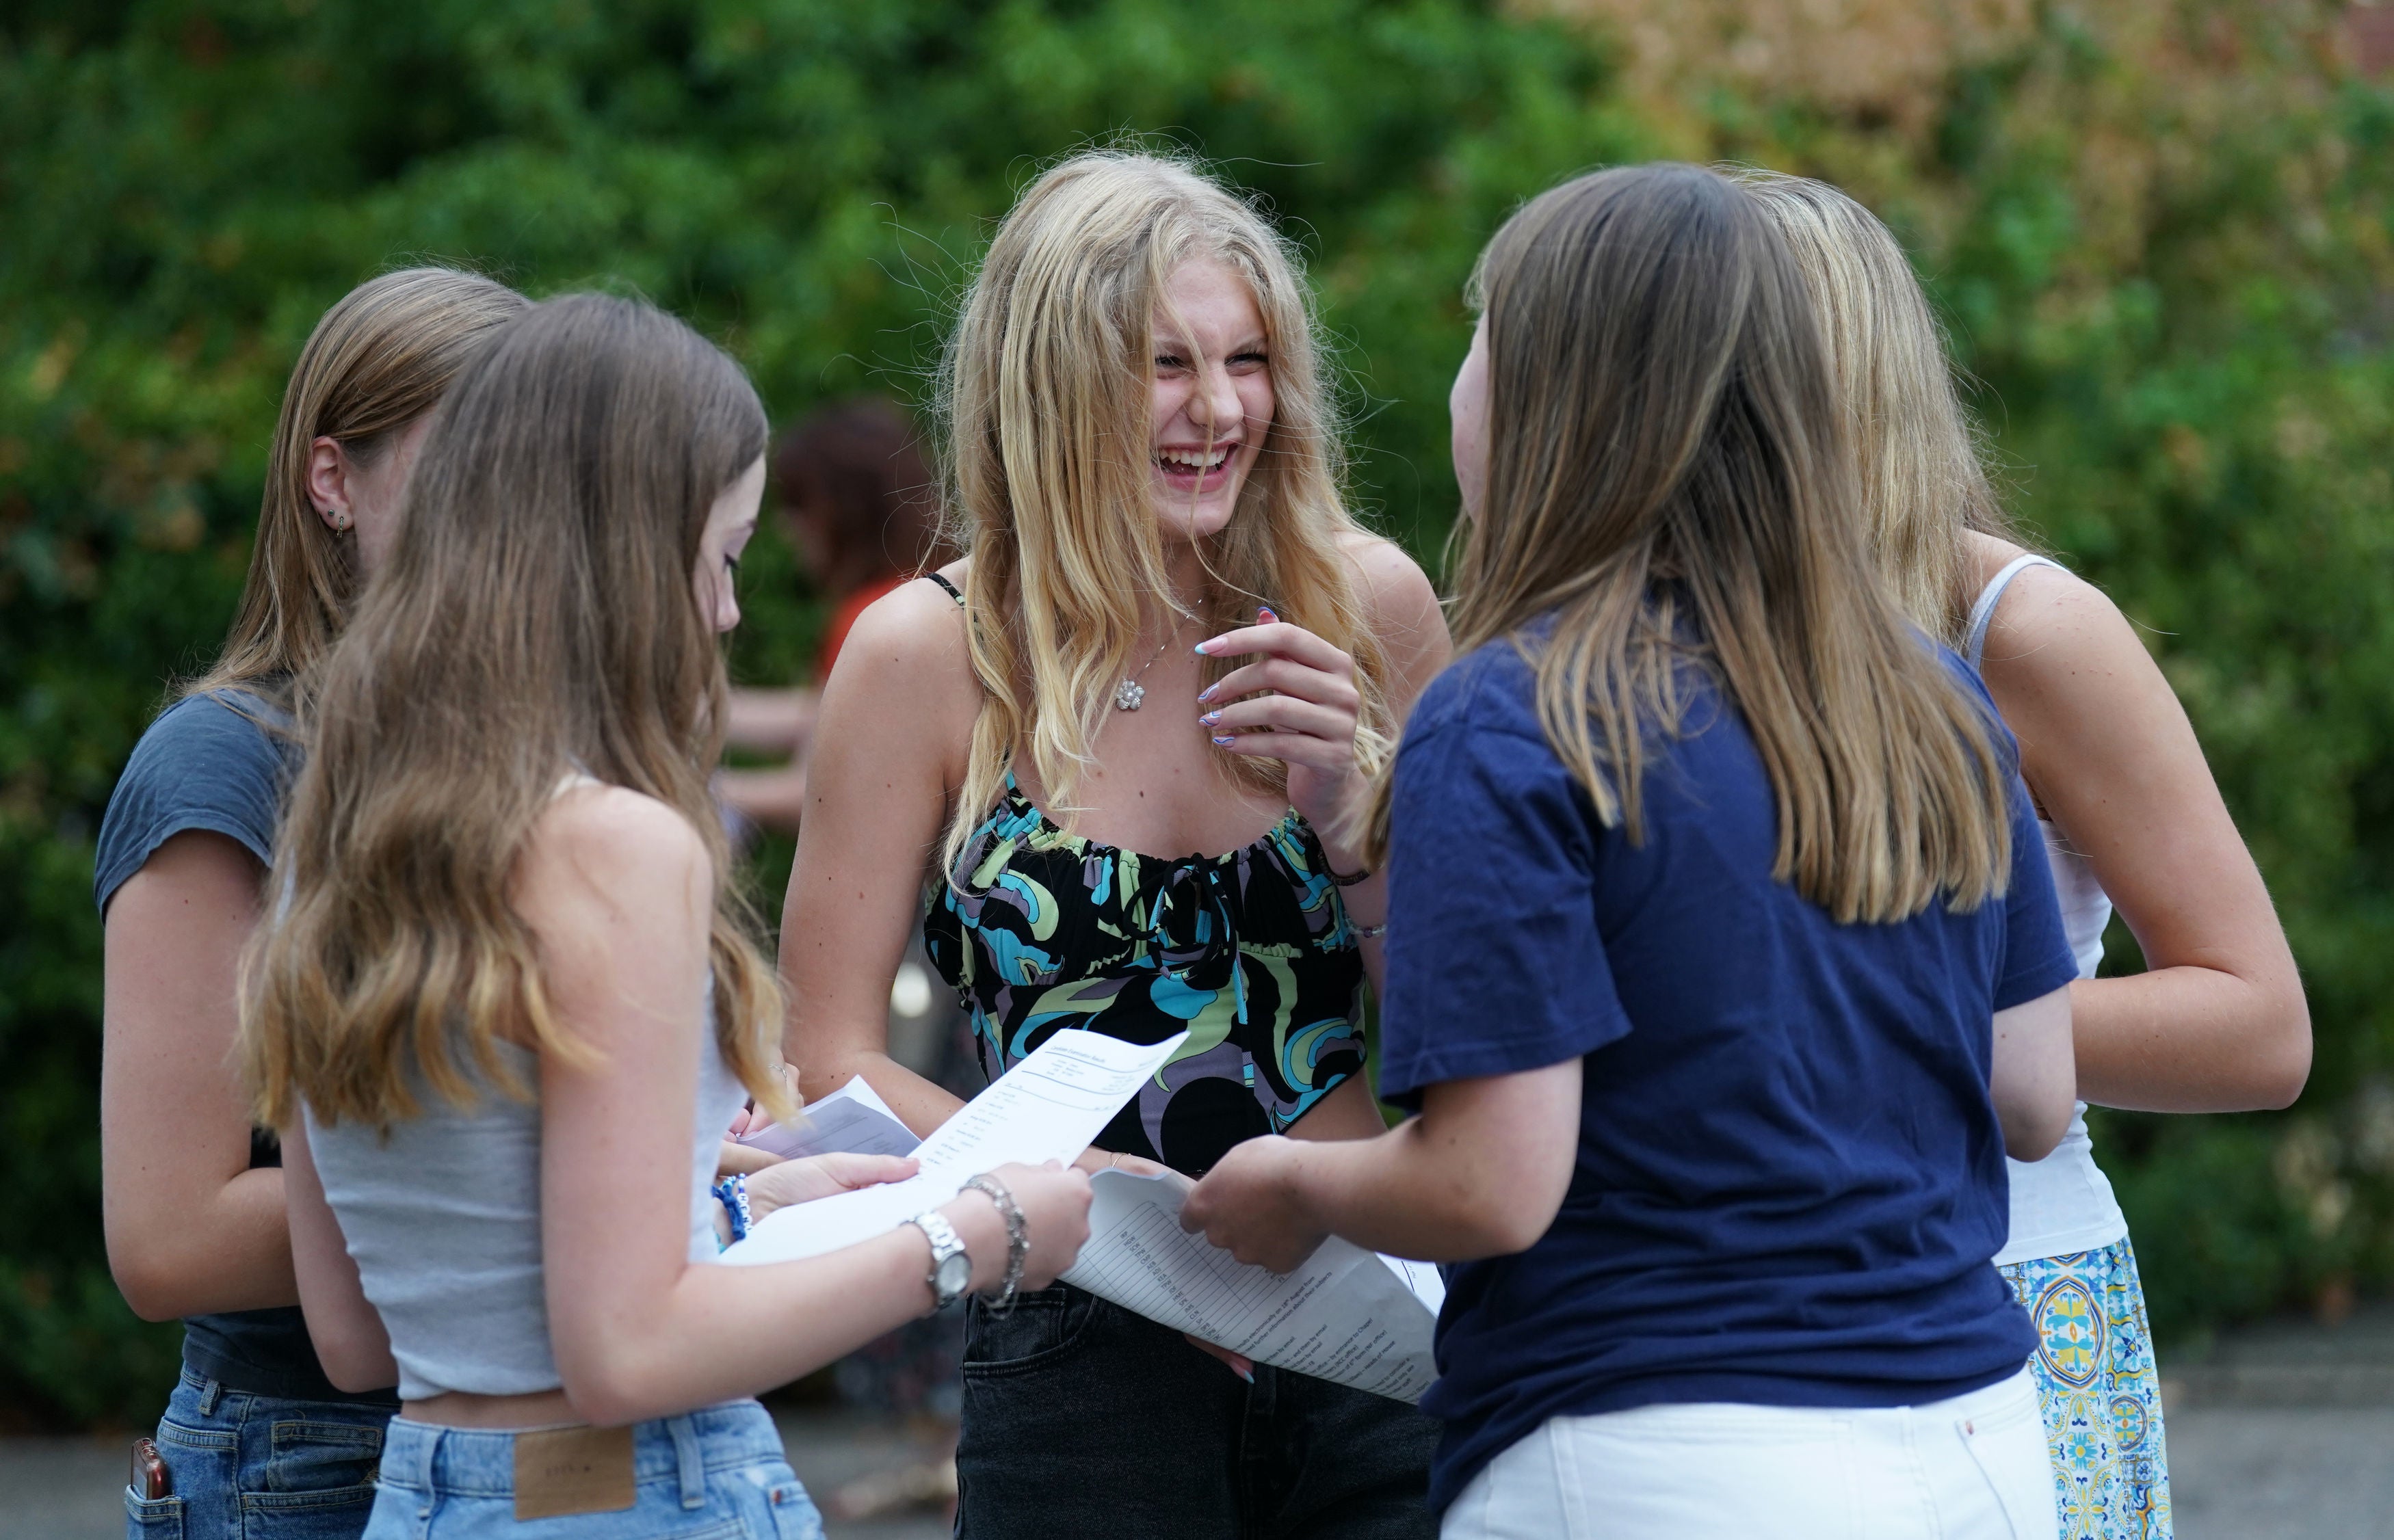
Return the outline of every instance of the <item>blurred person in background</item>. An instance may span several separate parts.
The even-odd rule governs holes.
[[[771,454],[772,486],[784,528],[817,591],[833,608],[820,642],[812,683],[783,689],[736,688],[730,691],[726,747],[784,757],[785,765],[769,769],[726,769],[717,776],[717,796],[747,822],[783,834],[796,834],[804,809],[805,771],[822,682],[827,679],[851,627],[862,611],[896,586],[921,574],[940,548],[938,488],[912,420],[901,407],[880,398],[857,398],[814,413],[780,437]]]
[[[951,343],[944,386],[967,558],[889,594],[862,614],[826,689],[782,936],[792,1007],[785,1053],[815,1097],[860,1073],[918,1134],[954,1113],[959,1098],[897,1063],[886,1034],[890,980],[919,928],[943,978],[970,1006],[986,1075],[994,1078],[1060,1030],[1087,1030],[1144,1043],[1189,1031],[1182,1050],[1099,1135],[1084,1165],[1204,1172],[1243,1139],[1286,1130],[1301,1139],[1365,1139],[1384,1127],[1364,1076],[1361,985],[1376,970],[1382,882],[1353,849],[1354,811],[1406,707],[1446,656],[1446,632],[1429,584],[1408,556],[1356,521],[1338,486],[1341,439],[1307,292],[1288,249],[1256,211],[1183,165],[1134,153],[1089,152],[1053,166],[1024,192],[994,235]],[[1009,1314],[971,1306],[966,1337],[958,1533],[980,1540],[1112,1540],[1113,1536],[1412,1536],[1433,1528],[1422,1498],[1436,1427],[1402,1402],[1222,1354],[1073,1286],[1025,1295]]]
[[[779,1163],[750,1184],[714,1185],[720,1134],[747,1092],[780,1112],[781,991],[749,928],[706,782],[720,748],[723,635],[740,620],[733,576],[762,498],[766,422],[740,366],[681,322],[644,304],[588,294],[534,305],[467,367],[438,413],[409,494],[404,533],[308,689],[308,754],[274,854],[278,910],[247,960],[239,1055],[259,1119],[283,1132],[293,1264],[311,1337],[335,1385],[400,1384],[366,1533],[377,1540],[541,1532],[606,1540],[706,1533],[820,1540],[819,1520],[755,1393],[787,1382],[973,1287],[1037,1288],[1071,1263],[1085,1232],[1089,1184],[1079,1171],[1006,1165],[880,1237],[800,1262],[715,1266],[766,1192],[787,1204],[913,1174],[912,1160],[848,1154]]]
[[[1960,660],[1922,641],[1875,575],[1852,519],[1855,474],[1810,301],[1787,244],[1744,191],[1709,169],[1663,164],[1582,176],[1528,204],[1490,242],[1474,280],[1482,318],[1452,393],[1455,468],[1464,497],[1452,610],[1461,658],[1426,691],[1384,785],[1390,892],[1381,1088],[1420,1114],[1379,1139],[1334,1145],[1261,1139],[1233,1149],[1187,1200],[1182,1220],[1245,1260],[1286,1270],[1334,1232],[1373,1249],[1451,1263],[1427,1409],[1445,1421],[1430,1493],[1448,1540],[2041,1539],[2056,1530],[2024,1315],[1988,1261],[2005,1239],[2005,1154],[2049,1152],[2070,1119],[2069,947],[2007,735]]]
[[[2182,705],[2130,623],[2102,592],[2024,545],[2007,524],[1982,468],[1931,310],[1899,243],[1874,215],[1838,190],[1818,181],[1752,171],[1743,178],[1792,243],[1825,325],[1846,413],[1865,470],[1861,506],[1876,561],[1919,626],[1964,653],[2015,733],[2079,973],[2071,996],[2079,1101],[2061,1146],[2040,1161],[2009,1165],[2009,1236],[1996,1260],[2040,1334],[2033,1360],[2066,1540],[2164,1540],[2173,1532],[2162,1404],[2153,1345],[2126,1220],[2094,1154],[2084,1114],[2087,1103],[2158,1112],[2220,1112],[2287,1107],[2301,1092],[2310,1062],[2310,1024],[2298,973],[2261,876],[2222,801]],[[2097,979],[2113,903],[2142,948],[2142,973]]]
[[[278,1144],[254,1126],[233,1069],[236,963],[256,925],[289,767],[289,688],[335,644],[364,581],[391,548],[405,488],[433,409],[466,362],[526,303],[511,290],[470,273],[427,267],[388,273],[359,286],[324,314],[301,353],[280,409],[246,586],[219,659],[145,731],[112,796],[99,839],[94,888],[104,924],[105,983],[101,1109],[104,1226],[112,1270],[129,1305],[146,1320],[184,1319],[183,1373],[127,1495],[129,1535],[236,1540],[265,1513],[293,1540],[332,1540],[363,1529],[393,1391],[343,1392],[325,1378],[298,1310]]]

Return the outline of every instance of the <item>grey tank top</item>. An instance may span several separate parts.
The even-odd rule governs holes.
[[[423,1114],[383,1131],[351,1122],[327,1128],[306,1113],[310,1152],[369,1301],[386,1326],[399,1371],[401,1398],[414,1402],[450,1391],[512,1396],[560,1389],[549,1338],[542,1254],[540,1197],[541,1113],[537,1101],[519,1102],[490,1087],[469,1107],[455,1108],[418,1087]],[[717,1257],[710,1192],[722,1137],[746,1093],[723,1060],[717,1043],[711,980],[704,1007],[690,1182],[689,1260],[711,1264]],[[500,1050],[525,1086],[538,1086],[536,1055],[502,1044]]]

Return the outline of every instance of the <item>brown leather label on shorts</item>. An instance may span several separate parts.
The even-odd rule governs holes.
[[[514,1517],[518,1521],[628,1509],[635,1504],[634,1432],[630,1427],[605,1428],[579,1427],[519,1433],[515,1436]]]

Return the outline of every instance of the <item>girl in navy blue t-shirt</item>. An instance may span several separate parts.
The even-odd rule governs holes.
[[[1855,474],[1807,293],[1782,240],[1745,191],[1708,170],[1664,165],[1589,175],[1544,195],[1506,224],[1480,262],[1481,322],[1451,402],[1467,524],[1455,565],[1458,662],[1422,696],[1386,788],[1390,902],[1381,1090],[1421,1114],[1382,1139],[1331,1145],[1257,1139],[1234,1150],[1191,1194],[1184,1218],[1245,1259],[1290,1267],[1333,1231],[1381,1250],[1454,1263],[1439,1332],[1440,1379],[1423,1403],[1446,1425],[1430,1492],[1449,1534],[2051,1536],[2056,1514],[2027,1360],[2032,1330],[1988,1261],[2006,1235],[2005,1153],[2034,1159],[2060,1138],[2072,1099],[2067,984],[2075,972],[2009,739],[1966,671],[1906,624],[1855,541]]]

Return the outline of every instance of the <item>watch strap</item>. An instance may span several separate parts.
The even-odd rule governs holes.
[[[936,1309],[945,1309],[968,1289],[969,1270],[966,1274],[967,1283],[954,1290],[943,1290],[940,1280],[943,1265],[952,1257],[968,1256],[964,1242],[944,1216],[933,1208],[902,1221],[920,1230],[930,1244],[931,1258],[926,1280],[932,1293]]]

